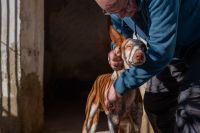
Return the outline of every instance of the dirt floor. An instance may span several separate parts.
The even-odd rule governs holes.
[[[63,100],[65,101],[57,101],[57,103],[53,103],[48,109],[49,110],[46,114],[45,116],[45,120],[44,133],[81,133],[81,130],[84,117],[84,105],[86,104],[77,101],[73,101],[71,100],[67,101]],[[103,131],[107,130],[107,123],[105,117],[105,116],[102,112],[100,119],[100,125],[99,123],[98,131]]]
[[[45,120],[44,129],[43,133],[81,133],[82,126],[85,115],[84,113],[86,101],[89,92],[93,83],[93,81],[89,82],[85,82],[73,80],[66,80],[68,81],[63,80],[55,83],[54,89],[55,90],[51,91],[51,97],[49,93],[49,98],[46,97],[44,100],[46,101],[45,104]],[[104,132],[108,130],[106,117],[104,113],[100,113],[100,120],[97,128],[97,132],[100,133],[106,133],[108,132]],[[149,133],[153,133],[153,132],[152,128],[150,128],[147,122],[147,118],[144,117],[144,122],[142,126],[143,130],[144,131],[148,130]],[[142,94],[144,93],[144,89],[141,89]],[[144,88],[146,86],[144,86],[140,88]]]
[[[80,88],[77,82],[72,84],[77,86],[77,88],[74,88],[71,92],[67,92],[65,91],[70,89],[68,88],[62,87],[61,83],[59,83],[59,88],[62,88],[57,91],[55,91],[54,100],[48,100],[48,103],[45,104],[45,119],[44,132],[42,133],[81,133],[82,125],[85,116],[84,115],[85,105],[87,96],[89,92],[89,89],[85,92],[81,92]],[[107,125],[107,121],[104,113],[100,113],[100,119],[97,131],[104,131],[108,130]],[[82,86],[84,86],[88,88],[88,86],[91,87],[91,84],[88,85],[80,84]]]

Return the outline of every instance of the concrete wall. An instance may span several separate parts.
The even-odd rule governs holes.
[[[0,59],[0,111],[0,132],[5,133],[38,133],[43,125],[43,92],[42,88],[43,84],[43,67],[44,27],[43,0],[0,0],[0,24],[1,30],[0,38],[1,42]]]
[[[19,18],[19,4],[17,1],[11,0],[0,0],[0,38],[1,42],[0,49],[0,129],[2,133],[7,132],[11,133],[14,129],[17,132],[19,132],[20,127],[18,107],[18,93],[21,75],[20,68],[20,56],[19,49],[20,51],[19,44],[20,41],[19,36],[20,21]]]
[[[110,49],[108,33],[108,18],[102,14],[102,10],[98,6],[94,0],[45,0],[45,41],[44,76],[45,98],[50,97],[54,97],[55,93],[59,93],[54,91],[59,91],[62,93],[66,93],[65,97],[69,97],[67,95],[71,89],[67,88],[66,80],[71,79],[75,79],[83,81],[88,81],[93,80],[100,74],[105,73],[110,71],[109,66],[107,62],[107,54]],[[64,90],[68,90],[68,93],[61,90],[61,85],[56,85],[59,84],[65,84]],[[75,87],[72,93],[81,93]],[[84,89],[90,89],[89,87]]]
[[[0,0],[0,41],[1,39],[0,54],[0,132],[5,133],[38,133],[42,127],[43,123],[43,74],[44,40],[44,0]],[[109,47],[109,41],[107,31],[107,20],[99,9],[94,1],[86,0],[46,0],[47,7],[46,10],[46,21],[45,58],[45,74],[47,78],[55,77],[58,78],[78,78],[82,80],[90,80],[95,78],[99,74],[108,71],[107,54]]]
[[[103,14],[101,9],[97,5],[95,1],[91,0],[45,0],[45,25],[46,23],[45,30],[45,73],[49,73],[46,77],[71,78],[76,78],[84,80],[90,80],[95,78],[99,73],[103,73],[108,71],[107,55],[109,48],[109,42],[107,26],[107,18]]]
[[[44,0],[21,0],[20,16],[21,22],[20,39],[21,49],[20,47],[21,53],[21,70],[22,68],[21,75],[21,88],[19,92],[19,108],[20,118],[22,125],[22,131],[25,133],[38,133],[43,124],[43,68],[44,46]]]

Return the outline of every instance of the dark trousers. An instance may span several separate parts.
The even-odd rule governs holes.
[[[156,133],[200,133],[200,48],[194,49],[189,53],[188,53],[186,58],[181,60],[177,58],[172,61],[162,72],[148,81],[146,90],[144,98],[144,106],[150,121]]]

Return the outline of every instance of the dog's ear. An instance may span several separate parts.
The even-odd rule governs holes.
[[[111,25],[110,25],[109,29],[109,33],[111,40],[115,45],[116,43],[116,46],[121,46],[123,42],[125,39],[125,37],[121,34]]]

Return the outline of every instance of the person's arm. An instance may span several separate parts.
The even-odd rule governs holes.
[[[159,73],[171,60],[174,54],[176,42],[177,29],[179,4],[177,0],[148,0],[148,4],[149,14],[148,18],[149,26],[149,34],[148,49],[146,53],[146,63],[143,65],[135,67],[134,66],[129,69],[125,70],[121,75],[114,83],[114,87],[118,94],[123,95],[127,90],[134,89],[138,87],[148,80],[153,76]]]
[[[121,19],[116,17],[112,15],[110,15],[110,18],[111,24],[115,30],[119,33],[121,33],[121,24],[122,20]],[[111,40],[111,45],[110,43],[111,49],[112,51],[116,46],[116,45],[112,40],[112,38]],[[111,38],[111,36],[109,37]],[[110,27],[109,26],[109,28],[110,28]],[[109,32],[110,32],[110,31],[109,30]]]

